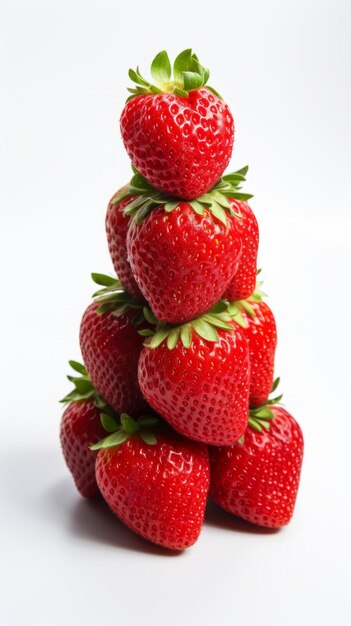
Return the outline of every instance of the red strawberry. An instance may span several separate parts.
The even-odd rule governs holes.
[[[300,427],[294,419],[283,407],[271,406],[271,417],[259,417],[258,413],[251,417],[242,443],[238,443],[228,447],[220,447],[211,449],[211,484],[210,493],[215,502],[228,511],[256,525],[275,528],[288,524],[293,514],[299,482],[303,455],[303,437]],[[271,419],[270,429],[266,431],[268,419]]]
[[[130,204],[126,211],[128,215],[135,215],[128,230],[127,241],[128,258],[136,281],[158,320],[163,322],[180,323],[194,318],[209,310],[219,299],[235,274],[241,254],[241,241],[238,225],[241,219],[236,216],[232,208],[233,202],[228,199],[228,195],[241,198],[250,196],[238,191],[238,186],[245,178],[247,167],[237,172],[223,177],[210,192],[189,203],[180,201],[170,201],[168,197],[156,191],[137,173],[133,178],[129,187],[130,192],[139,191],[139,197]]]
[[[93,274],[95,281],[104,284],[111,282],[109,286],[99,292],[108,293],[100,301],[92,303],[85,312],[82,319],[80,329],[80,345],[85,364],[93,385],[116,412],[127,411],[136,413],[145,407],[145,402],[141,394],[137,379],[137,365],[143,341],[137,330],[146,326],[145,321],[138,310],[138,305],[130,299],[130,294],[120,293],[115,297],[109,291],[119,287],[118,281],[102,275]]]
[[[180,327],[160,327],[154,336],[147,342],[140,355],[138,377],[141,390],[150,405],[172,425],[180,433],[192,439],[214,445],[229,445],[239,439],[247,425],[249,402],[249,360],[248,345],[243,330],[232,321],[228,323],[226,315],[219,312],[211,312]]]
[[[105,225],[109,250],[112,260],[113,266],[118,277],[125,288],[131,295],[138,299],[142,299],[142,295],[138,286],[133,276],[127,257],[126,239],[130,218],[123,213],[125,209],[136,197],[126,193],[126,188],[121,188],[110,201],[107,210]]]
[[[132,94],[128,99],[120,120],[122,137],[128,154],[133,164],[153,186],[169,194],[186,199],[193,199],[207,192],[222,175],[230,160],[234,139],[234,122],[228,106],[211,87],[204,87],[209,77],[209,71],[201,66],[196,56],[189,49],[182,52],[176,59],[173,66],[174,80],[168,55],[165,51],[159,53],[151,64],[151,72],[155,85],[151,85],[140,75],[139,70],[129,70],[129,77],[137,86],[129,90]]]
[[[242,217],[238,221],[238,228],[242,244],[242,251],[237,270],[224,295],[225,298],[232,301],[245,299],[252,295],[255,290],[257,270],[257,256],[259,240],[259,232],[257,220],[252,210],[246,202],[236,200],[232,200],[232,206],[234,211]]]
[[[260,294],[259,290],[247,300],[231,303],[229,306],[229,312],[233,315],[233,319],[242,325],[249,345],[250,359],[250,407],[256,407],[263,405],[267,400],[273,383],[274,375],[274,367],[275,353],[277,342],[277,333],[274,315],[269,307],[262,299]]]
[[[103,496],[111,510],[133,531],[152,542],[173,550],[182,550],[189,547],[196,542],[201,531],[209,485],[209,460],[206,446],[183,438],[176,433],[166,430],[156,432],[156,439],[143,430],[153,418],[141,418],[137,423],[127,415],[122,415],[122,429],[93,448],[103,447],[98,454],[96,465],[96,480]]]
[[[96,405],[97,395],[87,376],[87,372],[84,366],[74,361],[70,361],[71,366],[83,376],[75,378],[69,377],[75,384],[75,389],[61,401],[69,404],[62,416],[60,431],[60,437],[63,454],[67,465],[74,479],[77,488],[81,495],[88,498],[97,497],[100,493],[96,483],[95,474],[95,465],[96,453],[89,449],[89,445],[96,443],[104,436],[105,432],[100,419],[100,410]]]

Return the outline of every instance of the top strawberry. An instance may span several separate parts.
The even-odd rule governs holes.
[[[173,67],[173,81],[171,66],[167,52],[163,51],[156,56],[151,65],[151,73],[154,84],[150,83],[141,76],[139,70],[129,70],[129,77],[137,85],[129,90],[132,95],[128,99],[123,111],[120,122],[123,141],[132,163],[150,184],[168,194],[184,199],[193,199],[207,192],[222,175],[230,160],[234,139],[234,122],[228,106],[212,87],[205,86],[209,77],[209,70],[203,67],[190,48],[180,53],[175,60]]]

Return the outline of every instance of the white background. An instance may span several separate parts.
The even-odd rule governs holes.
[[[201,2],[153,0],[120,4],[117,0],[1,1],[0,14],[1,115],[0,120],[1,293],[1,488],[1,620],[4,625],[67,626],[101,624],[279,626],[303,624],[350,624],[349,588],[350,552],[350,415],[347,371],[349,363],[350,247],[350,22],[351,6],[347,0]],[[173,56],[190,45],[211,69],[211,82],[230,104],[237,128],[232,170],[250,163],[247,189],[256,195],[252,202],[261,230],[260,264],[280,332],[277,364],[287,407],[302,425],[307,446],[296,513],[290,526],[278,533],[259,532],[212,508],[200,539],[190,551],[172,557],[133,535],[101,507],[79,499],[62,460],[57,437],[61,410],[56,400],[66,392],[66,359],[79,357],[78,332],[80,318],[92,292],[90,271],[111,272],[104,232],[104,213],[109,196],[131,176],[117,124],[126,96],[127,69],[139,64],[145,74],[154,55],[165,47]]]

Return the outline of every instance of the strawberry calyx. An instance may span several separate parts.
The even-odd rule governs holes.
[[[263,281],[257,281],[256,284],[255,292],[250,296],[246,299],[234,301],[228,303],[227,311],[230,316],[237,324],[243,328],[247,328],[249,326],[243,316],[243,312],[247,314],[251,317],[256,317],[255,311],[251,305],[253,303],[261,302],[263,298],[268,296],[261,288]],[[259,269],[258,273],[261,271]]]
[[[86,368],[82,363],[72,360],[67,361],[76,374],[74,376],[70,375],[67,375],[68,380],[73,383],[74,387],[60,402],[64,404],[69,404],[73,402],[81,402],[90,400],[94,400],[95,407],[105,411],[114,412],[94,387],[90,379]]]
[[[262,432],[262,429],[269,430],[271,421],[273,419],[274,415],[272,411],[269,407],[272,405],[276,405],[279,404],[284,394],[280,394],[280,395],[273,398],[269,398],[264,404],[259,407],[254,408],[250,408],[249,416],[249,420],[248,422],[250,427],[259,432]],[[274,381],[270,392],[270,396],[274,393],[278,386],[280,381],[278,376]]]
[[[181,97],[189,97],[189,92],[205,86],[218,97],[222,99],[215,89],[207,85],[210,73],[209,70],[201,65],[196,54],[192,52],[192,49],[186,49],[179,54],[175,60],[172,68],[168,54],[165,50],[158,53],[153,60],[150,69],[153,83],[142,77],[138,66],[136,70],[129,69],[128,76],[137,85],[127,89],[131,95],[127,98],[127,102],[137,96],[152,94],[172,93]]]
[[[90,446],[90,450],[96,450],[105,449],[118,446],[122,444],[132,436],[137,434],[147,445],[156,445],[157,439],[153,431],[153,427],[157,426],[160,422],[159,418],[155,416],[143,415],[138,420],[134,420],[131,416],[125,413],[121,413],[119,420],[109,414],[101,413],[100,419],[103,427],[109,434],[104,438],[98,442]]]
[[[154,331],[149,329],[145,329],[138,331],[140,335],[147,337],[144,346],[148,348],[155,349],[165,341],[168,349],[173,350],[180,340],[184,348],[191,348],[193,333],[195,333],[205,340],[211,342],[217,342],[219,338],[217,328],[227,331],[234,331],[233,326],[229,323],[231,319],[227,312],[227,304],[223,301],[219,301],[215,306],[206,313],[193,320],[177,325],[158,323]]]
[[[211,213],[226,226],[227,215],[234,215],[241,219],[241,214],[234,211],[230,199],[247,200],[253,197],[251,194],[241,192],[241,184],[246,181],[246,176],[248,169],[248,165],[238,171],[222,176],[212,188],[210,191],[193,200],[186,200],[185,202],[190,205],[194,212],[201,216],[205,215],[207,210]],[[182,200],[166,194],[152,187],[144,177],[133,167],[134,174],[129,184],[120,191],[112,200],[112,204],[117,204],[124,198],[129,195],[136,196],[126,207],[124,211],[125,215],[134,217],[135,222],[139,223],[144,220],[151,211],[159,206],[163,206],[166,213],[171,213],[179,204]]]
[[[127,414],[123,413],[119,416],[97,391],[90,380],[87,370],[84,365],[74,360],[70,360],[69,364],[74,371],[81,376],[67,376],[68,380],[74,384],[73,390],[66,395],[60,402],[66,404],[93,400],[96,408],[100,410],[100,419],[103,427],[109,435],[100,441],[88,447],[92,450],[97,450],[101,448],[107,448],[119,445],[125,441],[133,434],[138,434],[144,442],[150,445],[154,445],[157,440],[151,428],[161,423],[160,417],[145,415],[141,416],[137,421]]]
[[[249,412],[248,426],[257,432],[261,432],[264,430],[268,431],[270,428],[272,419],[274,418],[274,414],[270,407],[271,406],[280,404],[283,394],[281,394],[273,398],[269,398],[265,403],[258,407],[252,408],[251,406]],[[274,393],[278,386],[280,381],[279,377],[275,379],[270,392],[270,396]],[[243,445],[245,438],[245,432],[237,443]]]
[[[156,324],[157,322],[150,309],[142,302],[135,299],[125,290],[121,282],[116,278],[100,273],[92,273],[91,276],[94,282],[103,287],[92,294],[93,299],[101,305],[97,308],[97,313],[102,314],[111,311],[116,317],[120,317],[128,311],[134,311],[133,323],[137,325],[142,324],[145,320],[152,324]]]

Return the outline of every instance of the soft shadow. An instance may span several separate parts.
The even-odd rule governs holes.
[[[77,539],[101,544],[120,549],[131,550],[142,553],[164,556],[178,556],[184,552],[169,550],[151,543],[135,534],[119,521],[102,499],[88,500],[80,496],[66,467],[58,446],[54,447],[38,447],[14,448],[3,453],[0,460],[2,483],[1,489],[15,515],[20,515],[25,520],[28,515],[39,524],[48,524],[61,532],[67,533]]]
[[[46,501],[48,505],[49,517],[52,521],[60,524],[64,521],[65,530],[77,539],[109,546],[115,548],[168,557],[178,556],[184,552],[171,550],[155,545],[129,530],[110,510],[102,498],[90,499],[84,498],[77,493],[72,498],[72,491],[76,488],[67,480],[62,480],[49,487],[42,495],[42,500]],[[55,515],[55,509],[59,515]]]
[[[267,535],[276,534],[280,530],[279,528],[273,529],[256,526],[240,518],[235,516],[221,508],[216,503],[211,500],[209,500],[207,504],[205,519],[205,525],[213,526],[221,529],[251,534],[263,534]]]

